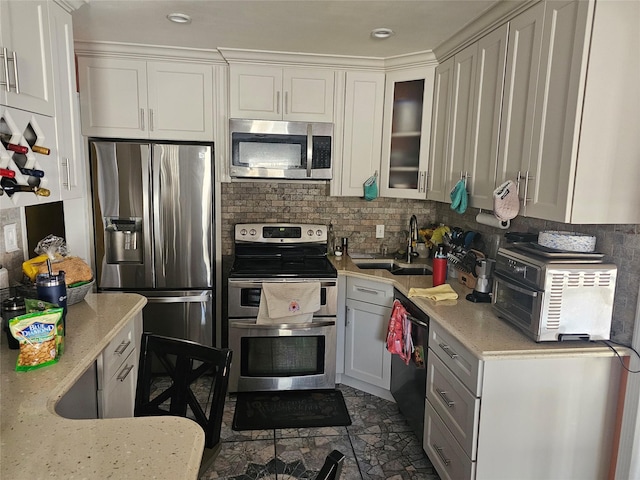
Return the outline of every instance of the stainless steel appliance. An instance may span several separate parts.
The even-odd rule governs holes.
[[[411,333],[414,350],[408,365],[397,355],[392,355],[391,366],[391,380],[390,391],[396,402],[400,411],[422,444],[424,433],[424,416],[427,372],[426,367],[426,356],[428,352],[429,328],[429,317],[417,307],[404,295],[394,288],[394,299],[400,301],[407,312],[412,325]]]
[[[492,282],[492,276],[495,260],[483,258],[483,259],[476,260],[475,271],[476,277],[476,283],[473,292],[466,296],[467,300],[477,303],[490,303],[491,301],[493,283]]]
[[[93,195],[96,275],[99,292],[120,291],[137,292],[147,297],[148,302],[143,311],[143,321],[145,331],[214,345],[214,261],[212,144],[147,143],[89,139]]]
[[[492,306],[497,315],[518,328],[535,341],[590,340],[609,340],[617,271],[616,265],[603,263],[601,254],[586,254],[554,252],[544,249],[536,249],[527,244],[498,249],[495,268]]]
[[[335,388],[336,357],[337,271],[326,257],[327,229],[326,225],[280,224],[237,224],[235,228],[235,254],[228,285],[229,346],[234,352],[234,361],[231,366],[229,392],[301,389]],[[301,323],[257,323],[262,287],[267,282],[292,285],[307,282],[318,282],[320,286],[320,308],[313,315],[312,321]]]
[[[332,145],[333,123],[316,123],[277,121],[230,119],[231,157],[230,173],[231,177],[277,178],[286,179],[332,179]]]

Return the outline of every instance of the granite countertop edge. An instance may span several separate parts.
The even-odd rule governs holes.
[[[2,400],[0,444],[1,456],[0,478],[106,478],[110,476],[121,478],[196,479],[204,446],[204,435],[199,425],[191,420],[179,417],[153,417],[77,420],[61,417],[55,411],[56,404],[91,365],[109,343],[146,304],[146,299],[141,295],[125,293],[90,294],[83,301],[68,308],[65,352],[58,363],[36,370],[25,372],[15,372],[15,364],[18,350],[8,350],[5,337],[1,346]]]
[[[424,297],[410,297],[411,301],[430,317],[430,321],[434,322],[448,333],[452,335],[465,347],[479,359],[487,361],[509,358],[547,358],[559,356],[611,356],[616,355],[627,356],[631,354],[630,348],[617,345],[608,346],[602,343],[577,341],[557,342],[535,342],[514,327],[497,317],[488,303],[483,304],[466,301],[465,296],[473,291],[454,279],[447,278],[447,282],[458,294],[458,300],[436,303]],[[359,269],[348,256],[343,258],[329,257],[336,268],[339,275],[374,280],[392,284],[399,291],[407,297],[411,288],[432,288],[432,276],[418,275],[395,276],[386,270],[378,269]],[[430,259],[420,259],[422,263],[430,264]]]

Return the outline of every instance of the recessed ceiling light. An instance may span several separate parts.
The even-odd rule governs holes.
[[[191,18],[189,15],[181,13],[171,13],[167,15],[167,19],[170,21],[174,23],[183,24],[187,24],[191,23]]]
[[[384,28],[377,28],[371,31],[371,36],[374,38],[381,39],[385,39],[395,34],[394,33],[390,28],[386,28],[382,27]]]

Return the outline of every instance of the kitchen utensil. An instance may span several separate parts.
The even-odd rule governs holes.
[[[491,301],[492,281],[492,276],[495,260],[491,259],[481,259],[477,261],[476,270],[476,283],[474,287],[474,291],[466,296],[466,299],[475,303],[488,303]]]

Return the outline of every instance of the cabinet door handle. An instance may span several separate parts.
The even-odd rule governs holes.
[[[18,94],[20,93],[19,83],[18,62],[17,56],[17,52],[13,51],[12,54],[13,67],[15,84],[15,93]],[[7,77],[7,81],[9,81],[9,77]]]
[[[131,341],[129,340],[125,341],[123,340],[119,346],[115,349],[114,353],[117,355],[122,355],[123,351],[124,353],[131,343]]]
[[[62,161],[62,166],[65,167],[66,173],[66,182],[65,186],[66,190],[71,190],[71,178],[70,171],[69,158],[64,157]]]
[[[419,179],[418,183],[419,187],[418,190],[421,194],[422,193],[426,192],[427,184],[427,172],[423,171],[419,171]]]
[[[443,452],[443,448],[439,447],[437,444],[433,443],[432,446],[444,464],[445,466],[449,466],[451,462],[450,460],[445,457]]]
[[[456,359],[458,356],[458,354],[451,350],[451,347],[445,344],[441,343],[439,345],[442,350],[452,359]]]
[[[126,365],[124,369],[118,374],[117,379],[118,380],[122,382],[123,382],[134,367],[133,363],[130,365]]]
[[[10,92],[10,80],[8,62],[8,51],[6,47],[3,47],[2,50],[3,65],[4,69],[5,81],[0,83],[0,85],[4,85],[7,92]]]
[[[517,178],[517,189],[518,193],[520,189],[520,181],[523,180],[525,181],[524,190],[523,196],[521,198],[523,202],[523,207],[526,206],[527,202],[531,200],[528,196],[528,185],[529,181],[534,178],[529,175],[529,171],[525,171],[525,175],[521,175],[521,171],[518,171]]]
[[[149,109],[149,129],[152,133],[154,130],[154,113],[153,109]]]
[[[144,111],[144,109],[142,108],[140,108],[140,114],[141,126],[141,130],[144,131],[145,129]]]
[[[447,406],[447,407],[451,408],[454,407],[455,403],[449,399],[448,398],[445,391],[435,388],[435,389],[438,394],[443,400]]]
[[[289,113],[288,104],[288,92],[285,92],[284,97],[284,113],[285,115]]]
[[[281,113],[280,104],[280,91],[277,91],[276,94],[276,113],[279,114]]]

